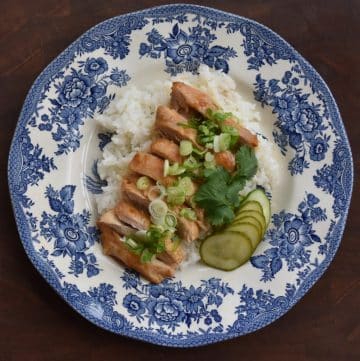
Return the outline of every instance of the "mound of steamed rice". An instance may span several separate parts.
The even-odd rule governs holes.
[[[211,69],[203,65],[199,69],[199,75],[183,74],[174,78],[170,78],[166,81],[157,81],[141,87],[131,86],[119,90],[114,99],[104,113],[97,115],[96,120],[104,131],[113,133],[111,140],[104,148],[101,158],[98,163],[98,171],[101,178],[107,181],[107,186],[103,187],[103,193],[96,196],[97,209],[100,214],[114,206],[118,200],[120,195],[118,191],[122,177],[127,171],[128,164],[137,151],[146,151],[150,145],[156,109],[159,105],[167,105],[169,101],[172,81],[179,80],[199,88],[208,94],[227,112],[231,112],[240,119],[241,124],[254,132],[261,134],[261,126],[259,113],[255,111],[255,104],[245,101],[236,90],[236,85],[231,77],[223,73]],[[245,194],[259,185],[263,187],[270,192],[278,173],[278,164],[274,155],[274,144],[259,136],[259,145],[256,149],[256,154],[258,161],[258,172],[240,193]]]

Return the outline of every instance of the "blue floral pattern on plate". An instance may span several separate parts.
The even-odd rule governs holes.
[[[166,38],[162,35],[154,28],[146,34],[148,43],[141,43],[139,50],[140,56],[148,56],[156,59],[164,55],[166,62],[166,72],[174,76],[184,71],[195,73],[202,62],[212,68],[228,73],[229,69],[228,59],[238,56],[234,48],[211,44],[218,38],[209,26],[202,26],[199,24],[193,27],[189,28],[188,32],[181,29],[178,22],[172,28],[171,32]],[[200,18],[196,20],[200,23]]]
[[[234,290],[226,283],[222,282],[220,279],[212,278],[206,281],[202,281],[199,287],[195,287],[192,285],[188,288],[183,286],[182,282],[171,282],[166,280],[160,285],[151,285],[142,283],[138,275],[131,271],[126,271],[122,277],[124,288],[131,291],[123,300],[123,304],[129,314],[136,317],[139,320],[147,320],[149,327],[154,323],[164,327],[164,330],[168,329],[174,331],[179,324],[185,323],[189,328],[193,322],[199,323],[201,320],[206,328],[210,327],[217,332],[223,331],[222,318],[219,314],[217,309],[223,302],[223,298],[229,294],[233,294]]]
[[[335,101],[324,82],[311,66],[280,37],[267,28],[248,19],[207,8],[190,5],[170,5],[121,16],[99,24],[80,37],[46,68],[35,82],[26,99],[14,136],[9,157],[9,186],[16,220],[24,248],[34,265],[53,288],[76,310],[93,323],[110,331],[161,345],[186,347],[207,344],[249,333],[267,325],[288,311],[309,289],[328,267],[340,243],[350,202],[353,178],[351,151]],[[111,134],[102,133],[92,118],[105,110],[114,98],[116,91],[137,80],[136,68],[157,64],[162,73],[174,75],[187,71],[196,74],[200,63],[235,76],[253,87],[255,101],[273,112],[272,136],[288,168],[288,174],[284,175],[294,187],[289,202],[273,214],[271,227],[251,261],[235,272],[226,274],[196,265],[188,272],[180,271],[175,279],[167,280],[159,285],[150,285],[133,272],[123,268],[102,255],[95,226],[96,212],[92,201],[105,184],[100,178],[97,169],[97,158],[111,138]],[[265,74],[282,74],[279,78]],[[246,276],[251,271],[252,281]]]
[[[125,70],[120,70],[116,67],[109,71],[108,63],[103,57],[96,58],[88,58],[84,61],[79,61],[77,68],[73,67],[70,68],[70,74],[66,75],[62,72],[59,73],[54,84],[57,95],[55,98],[49,99],[52,105],[48,110],[48,113],[42,114],[38,125],[36,121],[32,121],[32,126],[37,126],[40,131],[47,131],[51,132],[53,140],[57,142],[57,148],[56,155],[66,154],[79,148],[81,137],[82,139],[80,128],[84,123],[84,119],[88,117],[92,118],[96,110],[101,114],[113,98],[113,94],[107,94],[108,87],[112,85],[119,87],[125,86],[130,79]]]

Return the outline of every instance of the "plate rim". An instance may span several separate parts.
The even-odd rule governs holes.
[[[310,289],[321,277],[332,261],[341,242],[350,206],[353,187],[354,170],[352,152],[343,121],[337,104],[328,86],[322,77],[308,61],[286,40],[268,27],[254,20],[235,14],[209,7],[190,4],[176,3],[147,8],[137,11],[127,13],[106,19],[95,25],[83,33],[50,62],[35,79],[26,96],[14,131],[10,147],[7,172],[10,197],[20,239],[28,257],[35,268],[45,280],[67,304],[86,319],[99,327],[120,335],[163,346],[180,347],[195,347],[230,339],[256,331],[272,323],[287,313]],[[207,13],[213,16],[221,16],[238,21],[246,21],[260,28],[282,43],[294,56],[307,74],[311,74],[313,79],[320,86],[329,101],[332,122],[336,123],[343,142],[349,153],[350,166],[348,170],[349,174],[348,180],[350,187],[346,189],[348,195],[346,208],[338,220],[335,226],[333,239],[331,245],[335,245],[319,266],[312,271],[300,286],[291,302],[284,308],[272,313],[270,317],[257,323],[255,321],[246,331],[236,332],[229,332],[188,336],[184,338],[175,339],[164,337],[159,337],[159,334],[149,331],[130,330],[120,331],[113,329],[106,323],[94,317],[89,313],[85,312],[68,299],[59,281],[40,258],[36,257],[36,253],[22,207],[16,196],[16,171],[20,170],[19,152],[17,152],[17,144],[22,128],[26,126],[27,114],[33,112],[33,107],[37,104],[39,95],[37,89],[42,87],[44,81],[55,72],[62,68],[63,62],[68,60],[68,55],[72,53],[81,39],[96,29],[112,21],[118,21],[134,15],[153,15],[173,9],[191,13]]]

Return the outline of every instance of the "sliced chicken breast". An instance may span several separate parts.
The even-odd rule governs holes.
[[[166,239],[165,242],[165,251],[158,255],[157,256],[158,260],[159,259],[170,266],[174,267],[172,268],[177,268],[179,264],[183,261],[186,255],[185,251],[181,244],[176,247],[176,249],[174,246],[174,242],[170,239]]]
[[[133,228],[127,225],[121,221],[117,217],[114,209],[111,209],[103,214],[97,222],[99,229],[102,225],[107,226],[111,228],[121,235],[126,236],[127,236],[137,231]]]
[[[179,216],[177,219],[178,223],[178,231],[180,238],[188,242],[191,242],[199,238],[200,232],[199,226],[198,225],[196,221],[189,220],[183,217]]]
[[[183,140],[187,140],[191,141],[194,145],[201,148],[196,140],[197,134],[196,130],[192,128],[188,128],[181,125],[182,124],[188,124],[187,119],[185,118],[175,110],[169,108],[165,106],[159,106],[156,113],[155,128],[158,132],[167,137],[177,142]]]
[[[196,222],[201,232],[206,233],[209,231],[211,227],[209,223],[207,222],[205,218],[205,214],[204,209],[200,208],[201,207],[197,207],[194,209],[196,214],[197,218]]]
[[[159,181],[165,185],[169,185],[175,181],[175,178],[170,176],[166,177],[165,178],[163,174],[164,170],[164,160],[158,157],[148,153],[138,152],[133,158],[129,164],[130,170],[139,174],[147,176],[157,181]]]
[[[119,220],[127,224],[136,229],[141,230],[147,230],[150,225],[150,216],[144,211],[134,206],[133,204],[126,200],[122,200],[115,206],[115,213]]]
[[[151,144],[150,148],[150,152],[155,155],[168,160],[173,163],[182,163],[183,160],[180,154],[180,150],[178,145],[174,142],[166,138],[156,138]]]
[[[194,110],[199,113],[205,116],[208,109],[215,110],[219,109],[219,105],[218,107],[207,94],[203,92],[198,89],[186,84],[182,82],[173,82],[172,86],[171,99],[170,106],[180,113],[186,116],[192,115]]]
[[[130,175],[123,178],[121,186],[121,190],[126,197],[131,201],[137,205],[143,208],[148,209],[149,203],[150,205],[150,200],[148,196],[148,193],[151,188],[151,187],[155,185],[155,184],[152,180],[148,189],[144,190],[139,190],[136,185],[137,179],[138,181],[139,176],[135,175]]]
[[[196,88],[193,87],[182,82],[173,82],[171,97],[171,106],[183,115],[192,114],[192,109],[206,117],[208,110],[217,111],[221,108],[205,93]],[[243,127],[233,118],[229,118],[224,121],[224,124],[231,126],[237,129],[239,136],[240,143],[255,147],[258,145],[258,140],[256,134],[251,133],[249,130]]]
[[[104,254],[109,255],[121,261],[126,266],[139,272],[143,276],[151,282],[155,283],[159,283],[168,277],[173,277],[175,272],[174,268],[155,258],[150,262],[142,263],[139,256],[129,250],[119,235],[111,228],[103,224],[100,226],[102,246]]]
[[[254,134],[247,129],[241,126],[236,119],[230,118],[224,120],[224,124],[232,127],[236,129],[237,129],[239,136],[239,143],[247,145],[251,147],[257,147],[258,145],[258,139],[256,134]]]

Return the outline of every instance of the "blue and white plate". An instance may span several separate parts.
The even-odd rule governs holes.
[[[321,276],[332,260],[341,241],[349,206],[353,181],[353,167],[350,147],[336,103],[322,78],[287,42],[267,28],[251,20],[217,10],[191,5],[168,5],[113,18],[93,27],[61,53],[37,78],[25,101],[10,150],[8,174],[10,191],[19,233],[29,258],[48,283],[77,311],[96,325],[119,334],[162,345],[188,347],[216,342],[249,333],[269,324],[287,312]],[[109,105],[117,88],[146,83],[188,71],[194,74],[201,63],[230,74],[241,87],[245,97],[256,103],[266,127],[265,133],[276,144],[283,170],[281,189],[274,190],[273,197],[277,204],[269,231],[250,262],[233,272],[222,272],[198,264],[159,285],[151,285],[103,254],[95,224],[96,215],[92,194],[101,191],[102,182],[96,173],[96,162],[109,138],[108,134],[99,133],[93,117]]]

